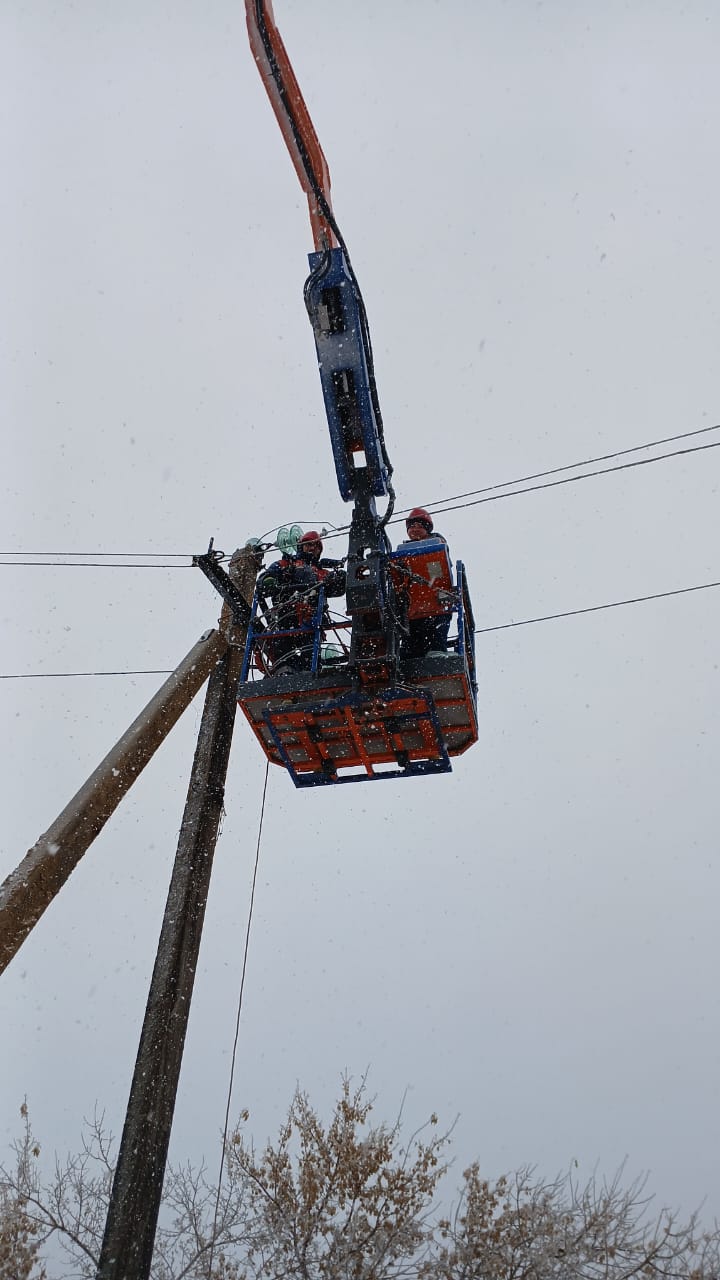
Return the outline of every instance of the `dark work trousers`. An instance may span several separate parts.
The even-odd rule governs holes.
[[[431,617],[409,620],[409,635],[402,641],[400,654],[401,660],[411,659],[415,660],[423,658],[430,651],[446,652],[451,614],[444,614]]]

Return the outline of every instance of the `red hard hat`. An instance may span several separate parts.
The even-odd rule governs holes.
[[[303,534],[299,540],[298,546],[301,547],[311,544],[319,544],[321,552],[323,548],[323,544],[320,535],[317,531],[312,530]]]
[[[411,510],[406,518],[407,525],[417,521],[423,523],[427,528],[430,533],[433,529],[433,521],[429,513],[424,508],[416,507]]]

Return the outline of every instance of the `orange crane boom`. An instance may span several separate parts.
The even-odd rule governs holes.
[[[336,247],[338,242],[326,218],[328,212],[332,215],[329,169],[274,18],[271,0],[246,0],[246,19],[252,52],[302,187],[307,197],[315,251]]]

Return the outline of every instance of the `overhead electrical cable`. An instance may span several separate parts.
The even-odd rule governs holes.
[[[619,450],[603,455],[599,455],[561,466],[530,474],[511,480],[490,485],[482,488],[419,504],[425,508],[474,496],[548,477],[581,466],[587,466],[625,456],[642,450],[720,430],[720,423],[709,427],[692,430]],[[397,512],[398,516],[406,514],[411,508]]]
[[[184,569],[193,568],[192,563],[186,565],[170,564],[152,564],[84,561],[80,560],[74,561],[65,561],[59,560],[8,560],[0,561],[0,567],[74,567],[116,568],[127,569]],[[1,554],[11,555],[14,553],[0,553]]]
[[[702,591],[720,587],[720,581],[713,581],[682,588],[668,590],[555,613],[476,629],[474,635],[480,635],[553,620],[568,618],[630,605],[648,602]],[[115,671],[52,672],[0,674],[0,680],[17,680],[24,679],[117,676],[160,675],[173,674],[170,670],[153,669],[149,670]]]
[[[564,471],[627,455],[641,450],[719,430],[718,424],[616,451],[487,486],[443,499],[436,499],[423,504],[437,514],[503,498],[511,497],[589,478],[594,478],[631,468],[686,455],[720,446],[720,441],[669,452],[652,457],[597,470],[543,484],[516,488],[530,481],[559,474]],[[77,561],[78,567],[143,568],[192,568],[192,553],[123,553],[51,551],[36,552],[19,551],[0,551],[2,557],[34,557],[30,560],[8,559],[0,560],[0,565],[59,567],[73,567]],[[154,556],[170,559],[187,559],[190,563],[183,565],[159,564],[155,563],[139,564],[79,562],[80,557],[91,556],[103,559],[118,557],[137,560]],[[334,526],[326,520],[327,529],[322,536],[325,541],[346,534],[350,525]],[[477,502],[463,502],[459,500],[489,494],[495,496],[479,498]],[[67,565],[63,560],[40,560],[35,557],[68,557]],[[391,523],[401,523],[406,510],[397,513]],[[264,538],[281,526],[274,526],[259,540],[264,543]],[[501,488],[512,492],[497,493]],[[457,506],[443,505],[458,502]]]
[[[490,486],[486,489],[473,491],[487,495],[465,501],[443,506],[430,502],[426,507],[433,515],[437,515],[535,492],[606,475],[654,463],[720,447],[720,440],[709,444],[698,445],[620,464],[614,466],[564,477],[502,492],[492,492],[492,490],[507,486]],[[346,533],[346,529],[341,528],[335,532],[326,534],[328,540]],[[388,522],[394,524],[402,523],[404,517],[400,513]]]
[[[502,493],[492,493],[486,496],[455,504],[438,507],[432,506],[432,515],[463,509],[469,507],[572,483],[579,481],[650,464],[661,461],[720,447],[720,441],[695,446],[629,462],[622,463],[612,467],[604,468],[516,489]]]
[[[582,466],[593,465],[598,462],[607,461],[646,449],[720,430],[720,423],[712,426],[697,429],[658,439],[602,455],[595,456],[520,477],[440,499],[436,499],[421,505],[434,506],[526,483],[536,479],[540,479]],[[96,550],[82,552],[59,550],[41,551],[11,550],[0,552],[0,556],[25,556],[29,557],[52,556],[63,556],[69,559],[86,557],[140,559],[191,559],[194,553],[152,552],[104,552]],[[337,527],[327,520],[320,522],[326,529],[326,536],[330,536],[331,532],[344,532],[348,526]],[[274,525],[261,536],[260,542],[281,526]],[[300,525],[318,522],[298,520],[294,521],[282,521],[284,525],[295,523]],[[405,515],[409,508],[398,512],[396,516]]]
[[[274,525],[261,536],[258,541],[262,542],[273,533],[277,533],[280,528],[295,525],[309,525],[312,527],[322,527],[326,532],[321,536],[326,536],[331,531],[335,532],[339,531],[339,527],[327,520],[321,521],[312,521],[297,519],[299,520],[285,520],[278,525]],[[342,526],[343,531],[348,526]]]
[[[129,553],[119,552],[110,553],[94,550],[89,552],[65,551],[28,551],[19,550],[15,551],[0,551],[0,555],[11,555],[15,556],[24,555],[33,557],[40,556],[58,556],[62,555],[71,558],[86,556],[94,556],[102,558],[122,557],[130,559],[191,558],[193,553],[175,553],[164,551],[159,553],[149,552],[133,552]]]
[[[720,581],[718,581],[625,599],[588,607],[565,611],[483,628],[476,629],[474,634],[479,635],[559,619],[567,618],[614,608],[672,597],[699,591],[720,587]]]
[[[0,674],[0,679],[6,680],[17,679],[62,678],[71,678],[107,676],[172,675],[172,669],[148,669],[144,670],[89,671],[73,672],[44,672],[9,674]]]

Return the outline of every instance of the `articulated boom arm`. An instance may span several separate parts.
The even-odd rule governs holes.
[[[303,294],[313,330],[339,490],[344,501],[354,501],[348,557],[347,607],[354,620],[351,660],[364,678],[386,679],[396,665],[391,583],[387,575],[386,557],[389,546],[384,527],[391,511],[394,496],[374,373],[371,342],[364,303],[345,243],[331,209],[329,170],[273,16],[271,0],[246,0],[246,13],[251,49],[309,204],[315,251],[309,256],[310,272]],[[376,497],[389,497],[390,502],[383,521],[374,507]]]
[[[368,493],[377,498],[391,494],[391,469],[384,445],[382,424],[374,376],[372,352],[365,308],[345,244],[334,217],[330,199],[330,177],[326,161],[274,19],[270,0],[246,0],[246,13],[251,49],[308,201],[315,248],[309,258],[311,273],[305,285],[305,301],[313,328],[339,488],[345,502]]]

